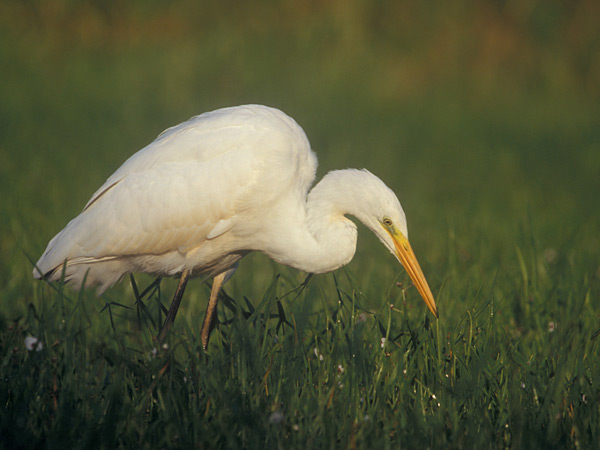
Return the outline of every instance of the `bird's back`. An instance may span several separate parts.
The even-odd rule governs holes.
[[[87,273],[86,285],[98,285],[101,291],[113,284],[126,273],[138,271],[174,275],[185,268],[212,271],[223,269],[214,259],[222,253],[222,265],[229,264],[237,258],[226,256],[239,246],[235,237],[236,226],[251,234],[248,224],[261,222],[255,213],[279,201],[282,196],[292,196],[302,202],[314,179],[316,168],[316,158],[302,129],[289,117],[279,110],[257,105],[249,105],[218,110],[195,117],[162,133],[155,141],[129,158],[94,194],[81,213],[53,238],[34,269],[34,276],[59,279],[66,260],[66,278],[79,287]]]

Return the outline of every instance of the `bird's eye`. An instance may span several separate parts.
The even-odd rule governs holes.
[[[384,217],[383,220],[383,224],[388,227],[392,226],[392,220],[390,218],[386,217]]]

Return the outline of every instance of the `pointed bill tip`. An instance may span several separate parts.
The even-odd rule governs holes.
[[[417,259],[407,239],[402,233],[399,232],[395,234],[391,234],[396,250],[396,255],[408,273],[413,283],[426,304],[428,308],[435,317],[439,318],[438,310],[432,293],[425,277],[421,269]]]

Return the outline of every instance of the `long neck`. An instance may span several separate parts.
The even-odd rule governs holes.
[[[355,224],[344,215],[352,214],[356,200],[352,194],[352,177],[343,177],[343,171],[336,171],[328,174],[311,190],[304,204],[294,208],[286,209],[280,218],[284,222],[277,225],[281,232],[272,234],[282,237],[271,240],[264,252],[278,262],[311,273],[323,273],[332,271],[350,262],[355,253],[357,240],[357,229]]]

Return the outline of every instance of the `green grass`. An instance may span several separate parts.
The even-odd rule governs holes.
[[[56,1],[53,7],[9,1],[0,5],[0,58],[3,62],[0,117],[0,448],[529,448],[594,448],[600,437],[600,211],[600,102],[597,81],[595,2],[577,2],[575,7],[531,3],[530,10],[478,2],[424,8],[415,4],[370,6],[365,1],[315,5],[313,9],[285,2],[263,9],[203,8],[181,1],[166,9],[155,3],[145,6]],[[407,213],[411,241],[436,298],[441,318],[434,321],[403,270],[370,233],[361,226],[357,256],[347,268],[305,281],[307,275],[276,264],[259,254],[247,257],[225,289],[230,300],[219,303],[219,323],[206,353],[200,349],[200,328],[209,287],[192,280],[165,348],[155,348],[160,302],[168,305],[176,280],[162,280],[160,290],[139,304],[127,279],[100,297],[32,280],[31,267],[51,237],[79,212],[92,193],[121,162],[167,127],[202,111],[247,101],[279,106],[303,125],[320,160],[319,176],[336,167],[368,167],[396,191]],[[24,343],[27,335],[39,338],[43,348],[29,352]],[[153,281],[141,274],[135,278],[140,289]]]

